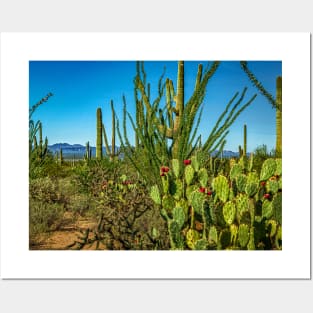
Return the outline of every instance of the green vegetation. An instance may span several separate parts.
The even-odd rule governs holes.
[[[214,62],[205,68],[199,64],[192,96],[185,101],[184,62],[180,60],[178,64],[176,90],[170,78],[163,79],[163,74],[159,79],[157,99],[151,99],[150,88],[143,62],[138,62],[134,82],[136,113],[134,117],[127,112],[126,100],[123,96],[124,108],[121,124],[116,114],[111,100],[112,126],[112,139],[110,148],[105,128],[102,122],[102,109],[98,108],[96,114],[96,156],[91,156],[91,147],[87,141],[84,160],[70,160],[63,159],[62,152],[55,158],[48,151],[48,139],[43,140],[41,122],[30,122],[30,165],[29,169],[30,219],[30,249],[37,248],[40,235],[52,236],[55,231],[62,231],[68,222],[76,232],[75,239],[66,242],[61,249],[155,250],[282,250],[282,178],[281,141],[277,143],[275,154],[270,156],[265,145],[257,148],[253,153],[247,153],[247,124],[244,125],[243,148],[239,145],[239,156],[231,159],[224,158],[222,153],[230,127],[244,110],[253,103],[256,95],[244,102],[246,88],[231,99],[214,125],[208,138],[201,138],[198,132],[206,86],[219,66],[219,62]],[[277,81],[277,99],[273,101],[280,111],[277,118],[277,128],[281,128],[281,77]],[[135,145],[130,144],[127,122],[131,124],[135,137]],[[118,154],[115,143],[117,131],[121,144]],[[246,63],[242,62],[243,67],[253,82],[254,77],[247,68]],[[255,83],[262,93],[271,99],[261,84]],[[83,227],[79,226],[82,219],[89,222]],[[103,155],[103,142],[107,153]],[[213,151],[218,151],[217,155],[211,156]],[[40,105],[34,105],[32,112]]]

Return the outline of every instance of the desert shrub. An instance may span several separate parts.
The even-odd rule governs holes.
[[[143,186],[137,185],[133,182],[131,184],[129,180],[124,180],[124,183],[108,183],[98,195],[94,197],[95,202],[97,205],[93,211],[94,216],[98,218],[98,225],[96,229],[90,230],[86,233],[70,246],[70,248],[80,249],[88,245],[98,248],[100,243],[107,249],[117,250],[124,249],[149,250],[154,249],[168,249],[169,245],[166,226],[165,222],[160,215],[158,210],[153,203],[149,196],[147,191]]]
[[[265,160],[273,156],[269,153],[266,145],[261,145],[256,148],[254,152],[254,160],[253,162],[254,166],[254,170],[256,170],[258,174],[260,173],[262,166]]]
[[[55,203],[60,201],[61,199],[61,194],[59,188],[59,186],[57,180],[54,180],[48,177],[43,177],[45,178],[39,178],[30,180],[29,189],[30,198],[31,198],[40,202],[45,203]]]
[[[63,204],[57,203],[50,203],[32,200],[31,199],[29,209],[29,230],[30,242],[33,242],[34,237],[39,234],[48,232],[54,229],[57,229],[63,218],[64,213],[65,209]]]
[[[65,163],[61,165],[55,160],[51,154],[48,154],[43,160],[30,159],[29,168],[29,175],[30,179],[49,177],[55,178],[66,177],[68,176],[70,171],[71,171],[71,166],[70,168],[69,164]]]

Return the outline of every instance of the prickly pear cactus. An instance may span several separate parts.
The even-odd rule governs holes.
[[[254,234],[254,227],[252,227],[250,228],[249,241],[247,245],[247,249],[250,250],[255,250]]]
[[[230,173],[230,177],[231,181],[232,181],[238,177],[242,172],[242,166],[239,164],[234,164],[231,168]]]
[[[249,225],[245,224],[241,224],[239,225],[238,234],[238,240],[241,247],[244,248],[246,247],[250,239],[249,234],[250,236],[249,231],[250,230]]]
[[[162,206],[166,211],[168,213],[172,213],[172,211],[175,206],[175,199],[170,195],[164,195],[162,199]]]
[[[198,177],[201,187],[206,187],[208,183],[208,174],[206,169],[202,168],[201,168],[198,173]]]
[[[178,178],[180,174],[180,164],[178,159],[173,159],[172,162],[172,166],[175,177]]]
[[[268,179],[275,174],[275,173],[277,167],[276,160],[274,159],[268,159],[263,162],[260,174],[260,180],[263,181],[267,180]]]
[[[206,239],[204,238],[197,240],[194,245],[193,250],[206,250],[208,246],[208,243]]]
[[[245,189],[246,194],[250,197],[252,197],[258,192],[259,182],[257,175],[254,173],[252,172],[248,174]]]
[[[217,230],[215,226],[210,226],[209,231],[208,239],[209,243],[213,243],[217,244],[218,242],[218,235]]]
[[[180,229],[182,228],[185,222],[185,216],[184,209],[180,207],[175,207],[173,210],[173,219],[178,225]]]
[[[230,228],[231,238],[231,244],[235,246],[238,235],[238,226],[236,224],[232,224],[231,226],[230,224],[229,230]]]
[[[180,200],[182,198],[183,194],[183,185],[182,181],[177,179],[175,182],[171,182],[170,189],[171,190],[170,192],[173,196],[175,200]]]
[[[192,165],[187,165],[185,168],[185,180],[188,187],[193,181],[194,177],[194,175],[195,171]]]
[[[165,194],[169,192],[170,181],[168,175],[167,177],[166,175],[162,177],[162,182],[163,190]]]
[[[272,178],[274,179],[269,179],[266,183],[266,188],[267,192],[271,192],[273,194],[277,193],[279,189],[279,181],[276,180],[276,178]]]
[[[218,245],[218,249],[224,249],[229,246],[230,246],[231,242],[231,234],[229,230],[227,229],[222,229],[219,235]]]
[[[223,215],[225,222],[229,225],[230,225],[234,222],[236,214],[236,207],[234,203],[230,201],[229,201],[225,203],[223,207]]]
[[[198,172],[200,167],[200,166],[197,156],[192,156],[191,159],[191,163],[195,171]]]
[[[200,237],[200,235],[197,231],[193,229],[189,229],[186,234],[186,242],[187,246],[191,249],[194,249],[194,244],[195,246],[196,241],[198,241]]]
[[[273,211],[272,202],[266,199],[265,199],[262,204],[262,217],[266,219],[270,219],[272,216],[273,215]]]
[[[217,199],[218,197],[221,201],[225,202],[228,200],[229,192],[229,185],[228,181],[226,177],[222,175],[218,175],[220,176],[215,177],[212,182],[212,186],[214,190],[216,193]]]
[[[244,192],[246,187],[247,180],[247,176],[243,174],[239,174],[236,178],[236,185],[239,192]]]
[[[151,187],[150,195],[152,199],[156,204],[161,205],[161,198],[158,186],[156,185],[155,185]]]
[[[280,193],[276,193],[278,194],[274,195],[272,202],[273,208],[273,216],[276,221],[281,225],[282,223],[282,194]]]
[[[171,242],[171,245],[173,249],[183,249],[184,247],[184,239],[181,233],[181,228],[180,228],[178,223],[174,220],[170,220],[168,225],[169,225],[168,229],[169,229],[170,238]]]
[[[202,214],[202,210],[204,202],[205,202],[205,198],[204,194],[199,192],[200,191],[193,191],[190,197],[190,203],[194,209],[196,213],[200,215]]]
[[[276,168],[275,175],[281,176],[282,174],[282,159],[276,159]]]

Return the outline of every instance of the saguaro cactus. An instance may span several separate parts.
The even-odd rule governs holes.
[[[281,156],[282,150],[282,77],[278,76],[276,80],[276,101],[278,105],[276,109],[276,152],[277,156]]]
[[[102,113],[101,108],[98,108],[97,111],[97,130],[96,147],[96,158],[99,160],[103,159],[102,158],[102,122]]]
[[[62,165],[64,160],[63,156],[63,152],[61,147],[60,150],[59,161],[60,165]]]
[[[111,102],[112,120],[112,139],[111,152],[110,150],[108,142],[107,136],[104,125],[102,125],[103,135],[106,148],[106,153],[110,158],[110,160],[113,160],[116,155],[115,136],[115,128],[116,130],[115,123],[115,113],[112,99]]]
[[[243,151],[243,155],[246,156],[247,154],[247,127],[245,123],[244,128],[244,140]]]
[[[85,160],[88,161],[91,159],[91,150],[89,142],[89,140],[86,144],[86,145]]]

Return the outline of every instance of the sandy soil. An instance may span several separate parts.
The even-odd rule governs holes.
[[[96,225],[96,221],[89,218],[83,217],[79,217],[75,221],[70,213],[66,213],[63,220],[61,225],[58,226],[57,230],[53,231],[48,234],[43,234],[36,237],[34,242],[30,245],[30,250],[65,250],[67,246],[78,240],[78,236],[81,235],[80,230],[94,229]],[[88,249],[94,249],[93,247]]]

